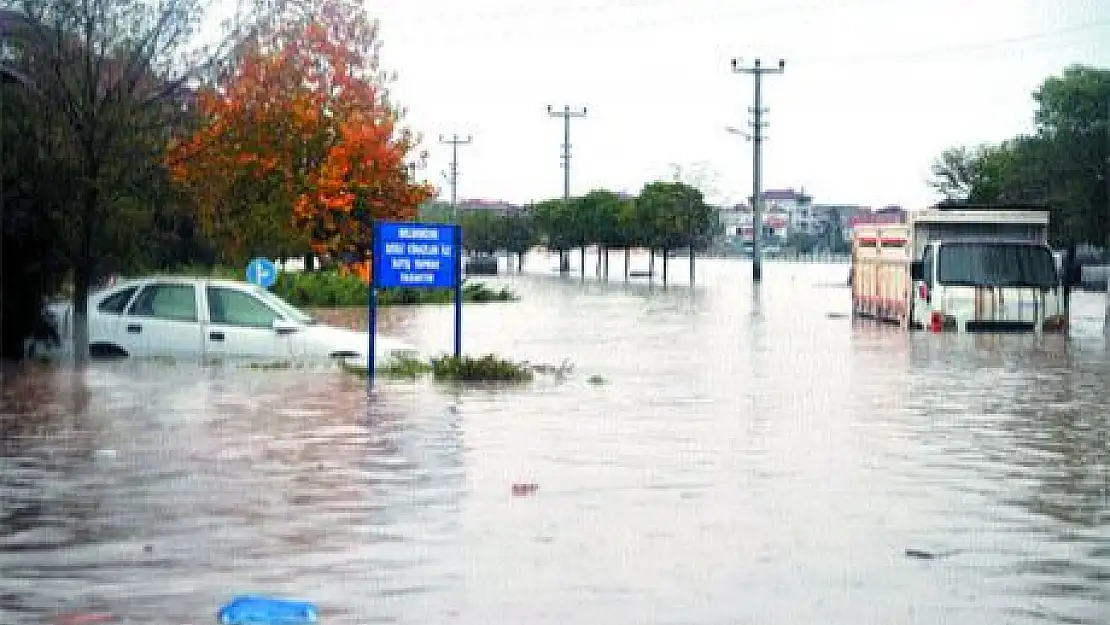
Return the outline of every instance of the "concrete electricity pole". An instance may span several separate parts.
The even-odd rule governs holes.
[[[762,131],[767,124],[763,120],[763,114],[768,111],[762,105],[761,81],[763,74],[780,74],[784,72],[785,61],[780,58],[777,67],[763,67],[757,57],[751,67],[742,67],[739,59],[733,58],[731,64],[733,73],[743,73],[752,74],[754,78],[754,105],[748,109],[754,118],[750,123],[753,131],[751,137],[753,145],[753,192],[752,196],[753,212],[753,282],[761,282],[761,262],[762,248],[760,239],[762,234],[762,201],[761,197],[762,155],[761,149],[764,138]]]
[[[564,122],[564,142],[562,146],[562,166],[564,170],[564,191],[563,195],[565,205],[569,205],[570,191],[570,166],[571,154],[570,131],[570,119],[576,117],[580,118],[586,116],[587,110],[584,106],[579,110],[572,110],[569,105],[565,105],[562,111],[557,111],[549,104],[546,109],[550,117],[562,117]],[[565,258],[560,250],[560,273],[569,273],[569,261]],[[584,247],[582,251],[583,263],[582,273],[584,278]]]
[[[449,180],[451,188],[451,197],[452,217],[453,221],[457,221],[457,195],[458,163],[458,147],[461,145],[469,145],[472,141],[472,136],[468,134],[465,138],[461,138],[455,133],[450,139],[446,139],[443,135],[438,136],[440,144],[450,144],[452,147],[452,157],[449,176]]]

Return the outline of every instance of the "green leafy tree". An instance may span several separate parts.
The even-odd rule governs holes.
[[[719,231],[720,225],[715,211],[705,204],[701,191],[689,185],[679,182],[651,182],[643,188],[637,200],[636,205],[641,241],[645,246],[664,251],[693,246],[704,250]]]
[[[524,213],[514,213],[502,218],[503,222],[500,232],[501,239],[500,247],[506,251],[517,255],[517,263],[518,271],[522,269],[524,255],[538,243],[538,234],[535,220],[531,215]]]
[[[563,253],[575,248],[584,237],[579,230],[579,223],[575,220],[573,207],[561,199],[548,199],[535,204],[534,213],[537,227],[541,234],[540,239],[547,248]]]
[[[1110,244],[1110,71],[1074,65],[1060,75],[1047,78],[1035,93],[1037,132],[1030,136],[1019,136],[995,145],[984,145],[973,149],[955,148],[945,151],[934,164],[932,186],[947,198],[974,203],[1043,203],[1052,211],[1051,230],[1053,242],[1071,247],[1079,243]]]
[[[583,232],[584,243],[588,245],[597,245],[603,247],[613,247],[621,244],[620,219],[621,198],[616,192],[598,189],[590,192],[575,201],[579,226]]]
[[[464,250],[481,254],[493,254],[503,247],[503,237],[504,219],[500,216],[486,210],[470,210],[459,214],[458,222],[462,229]]]
[[[1033,95],[1038,106],[1036,117],[1039,138],[1048,145],[1042,153],[1042,163],[1048,165],[1050,201],[1065,228],[1057,234],[1068,242],[1083,241],[1102,244],[1110,244],[1110,70],[1081,66],[1073,66],[1065,69],[1062,75],[1049,77]]]
[[[452,207],[449,203],[436,200],[428,200],[422,204],[418,209],[418,219],[423,222],[440,223],[454,223],[455,219],[453,212]]]

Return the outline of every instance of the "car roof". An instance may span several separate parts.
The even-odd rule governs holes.
[[[151,274],[143,276],[120,278],[116,283],[99,288],[90,293],[90,297],[100,299],[129,288],[138,288],[156,282],[168,283],[191,284],[201,287],[208,286],[221,286],[250,291],[258,291],[261,287],[248,282],[228,279],[200,276]]]
[[[124,286],[140,285],[152,282],[168,282],[221,285],[254,288],[258,286],[245,281],[207,276],[198,276],[163,274],[153,274],[149,275],[130,277],[121,279],[110,288],[115,289]]]

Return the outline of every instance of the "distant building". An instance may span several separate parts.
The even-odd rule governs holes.
[[[722,230],[722,235],[727,238],[730,237],[739,237],[743,235],[742,228],[747,217],[747,224],[750,230],[751,220],[751,211],[749,207],[743,204],[736,204],[717,207],[719,220]]]
[[[746,247],[750,248],[752,239],[754,216],[751,207],[745,204],[736,204],[727,206],[718,207],[718,214],[722,229],[722,246],[726,252],[739,253]],[[781,243],[785,238],[789,229],[789,213],[778,207],[767,210],[762,216],[763,226],[762,242],[770,243]]]
[[[798,192],[792,188],[786,189],[772,189],[764,191],[761,195],[763,208],[767,214],[773,214],[785,218],[787,222],[786,233],[797,232],[813,235],[819,233],[813,209],[813,197],[805,193],[804,188]]]
[[[864,214],[870,215],[872,212],[870,208],[859,205],[845,204],[816,204],[812,206],[816,223],[817,235],[835,236],[838,232],[843,242],[851,241],[851,231],[853,220]]]

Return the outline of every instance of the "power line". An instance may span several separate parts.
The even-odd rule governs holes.
[[[440,23],[456,25],[461,18],[488,24],[491,20],[535,20],[544,21],[557,17],[582,18],[577,32],[609,32],[614,29],[621,30],[642,25],[673,23],[672,16],[648,19],[642,17],[645,13],[661,9],[682,8],[691,19],[679,19],[685,23],[718,22],[718,16],[696,5],[696,0],[609,0],[605,3],[561,4],[517,4],[510,8],[482,9],[467,5],[466,11],[456,15],[425,12],[409,21],[424,24]],[[845,0],[838,2],[827,0],[822,2],[805,2],[757,8],[724,11],[728,18],[746,19],[815,13],[864,6],[880,6],[888,4],[890,0]],[[637,18],[623,19],[612,16],[603,19],[601,13],[636,12]],[[716,9],[721,6],[719,0],[705,0],[702,5]]]
[[[450,144],[452,147],[452,158],[450,167],[449,180],[451,188],[452,219],[457,220],[457,196],[458,164],[458,147],[461,145],[468,145],[472,143],[472,136],[468,135],[464,138],[460,138],[458,134],[453,134],[451,138],[447,139],[441,134],[438,141],[442,144]]]
[[[889,7],[889,0],[850,0],[819,2],[802,2],[758,8],[733,8],[715,1],[704,10],[686,10],[680,15],[672,13],[662,14],[655,10],[690,6],[695,0],[622,0],[595,4],[534,6],[477,10],[468,7],[466,14],[430,17],[426,14],[405,21],[417,24],[457,24],[458,19],[473,19],[488,24],[499,19],[542,24],[545,29],[555,27],[565,34],[610,34],[620,31],[629,32],[658,26],[673,27],[677,25],[719,25],[723,22],[741,20],[749,27],[755,26],[754,20],[804,14],[811,20],[817,14],[870,6]],[[791,55],[792,63],[872,62],[983,50],[1016,45],[1110,27],[1110,20],[1102,19],[1076,25],[1050,28],[1015,37],[951,46],[940,46],[899,53],[886,54],[870,52],[837,57]],[[507,24],[497,32],[501,38],[534,37],[534,29]],[[572,19],[575,13],[592,13],[593,17],[584,15],[570,26],[552,24],[553,19],[561,18]],[[635,15],[628,18],[600,15],[627,10]]]
[[[1005,48],[1018,45],[1049,41],[1062,35],[1073,34],[1088,31],[1094,32],[1100,29],[1110,28],[1110,20],[1103,20],[1073,26],[1051,29],[1008,38],[939,47],[924,48],[877,55],[873,53],[855,55],[800,57],[797,62],[809,64],[828,63],[878,63],[896,61],[914,60],[920,58],[929,58]],[[1079,42],[1074,41],[1058,42],[1058,44],[1073,45]]]
[[[740,66],[740,59],[734,58],[731,63],[733,73],[751,74],[754,79],[753,106],[748,110],[752,115],[750,139],[753,145],[753,191],[752,195],[753,215],[753,283],[761,282],[761,263],[762,249],[761,242],[763,225],[762,216],[762,193],[761,189],[763,128],[768,124],[763,121],[763,114],[768,111],[762,105],[761,81],[764,74],[783,74],[786,60],[780,59],[775,67],[763,67],[760,59],[756,58],[750,67]]]

